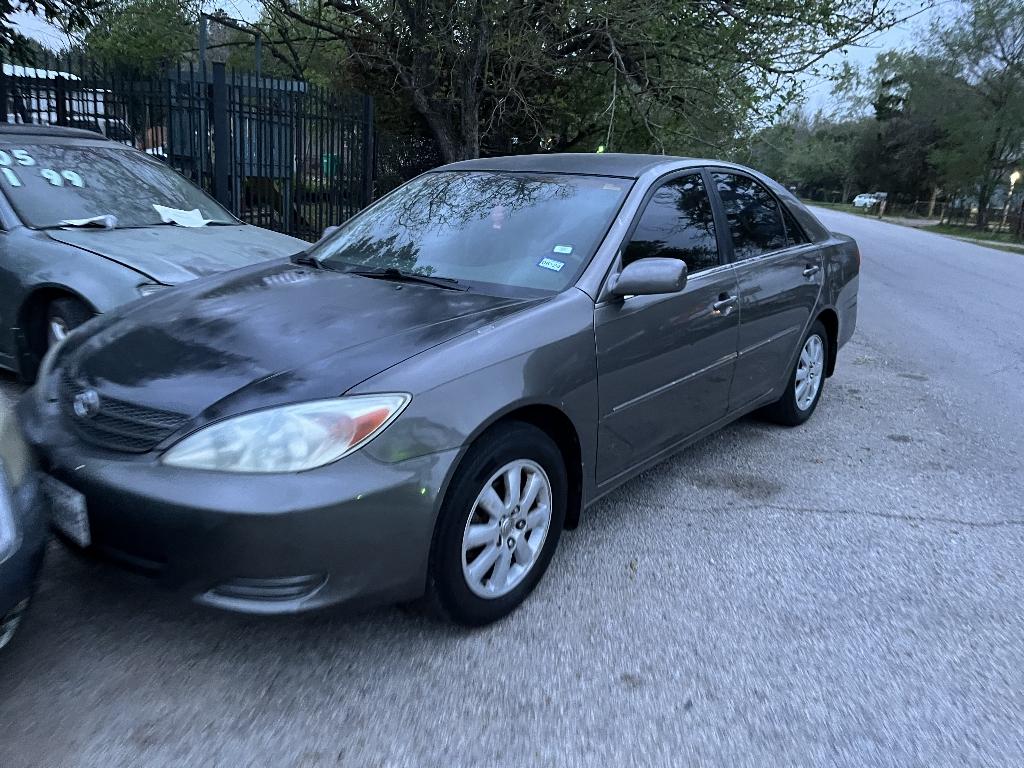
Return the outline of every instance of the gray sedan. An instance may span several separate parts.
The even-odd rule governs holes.
[[[859,252],[851,238],[829,232],[785,189],[754,171],[727,163],[670,157],[602,154],[532,156],[465,161],[422,175],[379,201],[302,255],[189,283],[86,324],[46,357],[38,386],[19,405],[23,426],[57,494],[53,517],[67,540],[178,589],[202,604],[261,614],[418,599],[458,623],[481,624],[503,617],[524,599],[545,573],[564,528],[576,527],[588,506],[646,468],[755,409],[790,427],[810,418],[856,321]]]
[[[294,238],[242,223],[187,179],[145,154],[88,131],[49,126],[0,124],[0,368],[11,369],[30,381],[47,347],[96,314],[200,276],[299,252],[308,244]]]

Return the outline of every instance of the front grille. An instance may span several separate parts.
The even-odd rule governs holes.
[[[186,423],[188,417],[182,414],[142,406],[100,394],[99,399],[99,409],[94,415],[83,417],[76,414],[74,408],[75,397],[89,388],[65,373],[61,383],[60,401],[63,414],[79,435],[91,443],[112,450],[123,452],[142,453],[150,450]]]

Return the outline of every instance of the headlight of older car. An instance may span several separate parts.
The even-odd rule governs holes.
[[[329,464],[357,450],[387,427],[409,403],[411,397],[406,394],[380,394],[345,397],[266,409],[245,414],[212,424],[188,436],[170,448],[162,459],[164,464],[180,467],[242,473],[298,472]]]

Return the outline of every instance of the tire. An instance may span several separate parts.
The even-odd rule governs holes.
[[[799,426],[808,420],[815,410],[824,390],[830,341],[827,331],[821,321],[816,321],[808,331],[801,343],[799,356],[790,373],[786,388],[779,400],[763,409],[762,413],[769,419],[783,426]],[[808,374],[817,384],[817,388],[808,401],[806,392],[801,400],[798,396],[798,374],[809,367],[805,364],[805,353],[809,353],[808,346],[815,337],[820,345],[820,353],[816,355],[812,353],[807,356],[816,359],[810,367]]]
[[[0,616],[0,650],[6,648],[13,640],[17,630],[20,625],[29,606],[30,601],[27,597],[14,607],[10,612],[3,616]]]
[[[64,336],[93,317],[93,313],[81,300],[68,297],[53,300],[47,307],[44,317],[44,324],[38,336],[39,347],[36,351],[40,361],[48,349],[60,339],[56,331],[59,327]]]
[[[72,297],[61,297],[53,300],[41,310],[33,307],[32,318],[27,329],[26,349],[22,350],[20,377],[25,384],[34,383],[40,365],[51,344],[56,341],[52,332],[53,323],[58,323],[68,333],[93,317],[95,313],[82,301]]]
[[[507,616],[529,595],[544,574],[557,547],[565,519],[568,481],[563,458],[556,444],[541,430],[529,424],[513,422],[491,429],[472,446],[457,470],[440,509],[429,558],[426,604],[436,616],[467,626],[482,626]],[[519,475],[522,494],[512,498],[505,477],[504,469]],[[467,548],[472,530],[482,535],[493,535],[493,541]],[[548,509],[547,527],[541,532],[545,496]],[[480,580],[470,578],[471,565],[476,567],[484,575]],[[530,488],[539,488],[532,503],[527,497]],[[489,486],[497,495],[481,500]],[[496,515],[489,510],[500,503],[500,512]],[[486,567],[492,553],[496,553],[492,566]],[[513,506],[515,497],[526,503]]]

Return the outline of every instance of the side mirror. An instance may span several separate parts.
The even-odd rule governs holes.
[[[327,239],[339,229],[339,226],[335,225],[331,225],[324,229],[321,236],[317,242],[321,242]]]
[[[662,257],[649,257],[639,259],[629,264],[614,278],[610,288],[611,293],[618,296],[663,294],[681,291],[685,286],[687,279],[687,266],[682,260]]]

